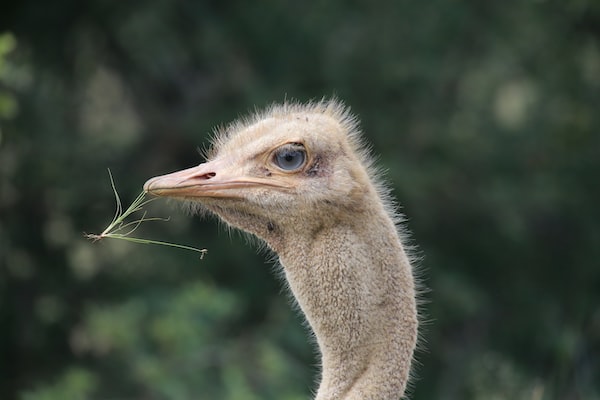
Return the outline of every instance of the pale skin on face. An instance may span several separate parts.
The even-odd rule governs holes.
[[[235,123],[217,135],[208,161],[195,167],[149,180],[144,189],[154,195],[174,197],[198,203],[231,225],[258,236],[278,255],[290,288],[315,334],[321,354],[322,376],[316,399],[397,399],[404,395],[417,338],[418,324],[413,273],[396,226],[398,219],[384,187],[380,182],[360,138],[355,121],[343,106],[335,101],[307,105],[287,104],[276,106],[246,122]]]

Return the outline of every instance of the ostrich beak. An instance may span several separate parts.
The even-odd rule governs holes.
[[[290,188],[285,183],[263,177],[248,176],[240,168],[235,166],[237,163],[230,159],[217,159],[194,167],[149,179],[144,185],[144,191],[154,195],[160,196],[184,198],[197,197],[226,198],[243,198],[243,189],[265,187]]]

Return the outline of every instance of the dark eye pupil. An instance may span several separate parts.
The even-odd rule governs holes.
[[[305,153],[303,150],[289,149],[283,149],[276,153],[275,158],[276,164],[281,168],[285,170],[293,170],[297,169],[303,165],[305,160]]]

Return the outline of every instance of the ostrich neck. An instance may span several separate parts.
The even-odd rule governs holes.
[[[399,399],[405,390],[417,336],[417,316],[414,285],[411,267],[403,249],[395,227],[383,210],[380,214],[366,213],[347,223],[337,223],[306,236],[292,234],[277,251],[291,289],[315,334],[322,357],[322,377],[316,400],[351,399]]]

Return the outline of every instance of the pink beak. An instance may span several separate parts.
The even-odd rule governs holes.
[[[144,185],[144,191],[153,195],[184,198],[195,197],[226,198],[242,198],[244,193],[240,189],[263,187],[274,187],[283,188],[287,186],[281,182],[265,177],[249,177],[239,168],[234,165],[238,164],[231,159],[223,158],[204,163],[194,167],[149,179]]]

